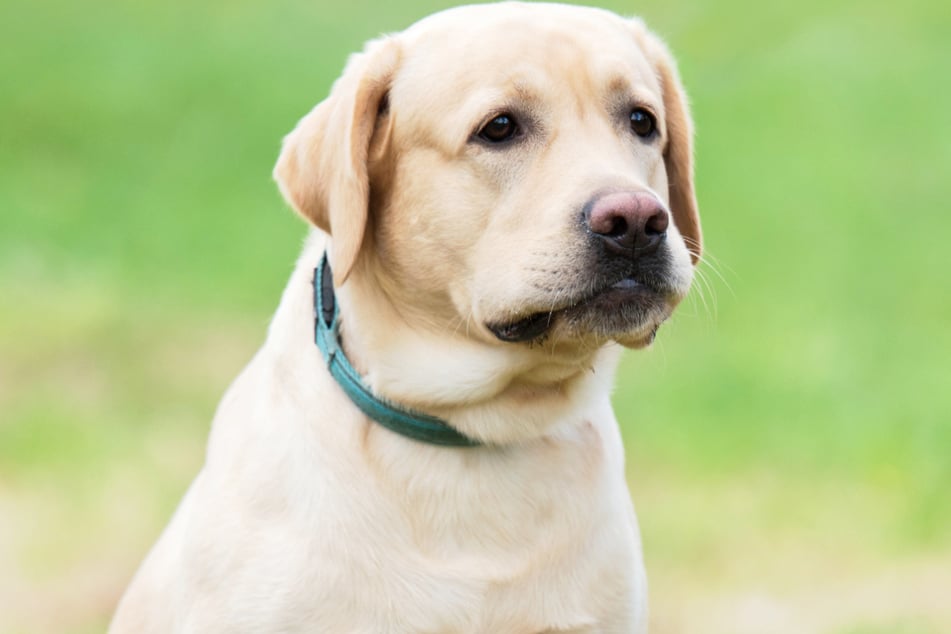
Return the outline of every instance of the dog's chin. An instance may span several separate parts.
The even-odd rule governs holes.
[[[571,340],[601,342],[613,340],[628,348],[642,348],[651,344],[659,327],[670,315],[678,299],[670,294],[632,279],[626,278],[591,295],[581,297],[553,310],[535,312],[510,321],[486,325],[496,338],[507,343],[540,342],[550,337],[559,341]]]

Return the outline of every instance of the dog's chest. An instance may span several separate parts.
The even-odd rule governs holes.
[[[295,574],[308,578],[310,593],[300,596],[313,620],[334,631],[463,632],[541,632],[550,629],[591,628],[606,614],[624,612],[623,602],[630,602],[632,578],[637,575],[639,547],[624,487],[610,478],[596,430],[585,425],[574,438],[541,443],[531,458],[500,455],[443,460],[432,456],[423,474],[419,464],[396,455],[370,463],[372,468],[345,500],[334,493],[324,498],[322,527],[302,547],[307,554]]]

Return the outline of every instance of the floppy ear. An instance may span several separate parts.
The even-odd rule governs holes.
[[[665,114],[667,136],[664,158],[668,181],[669,202],[675,223],[685,242],[694,265],[699,261],[702,250],[702,235],[694,185],[693,146],[693,125],[690,116],[686,96],[673,57],[662,41],[648,31],[640,21],[634,20],[635,34],[655,70],[662,89]]]
[[[300,215],[330,235],[329,256],[337,287],[346,280],[359,254],[367,226],[369,198],[368,155],[376,124],[399,60],[399,51],[395,40],[384,38],[369,43],[362,53],[351,56],[342,76],[336,81],[328,97],[307,114],[285,138],[273,175],[283,196]]]

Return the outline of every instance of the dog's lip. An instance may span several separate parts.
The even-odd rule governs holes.
[[[549,329],[557,311],[534,313],[526,317],[513,322],[487,325],[488,329],[501,341],[509,343],[525,342],[538,338]]]
[[[537,339],[547,332],[559,315],[568,315],[577,310],[583,310],[596,303],[608,309],[642,298],[653,298],[662,293],[656,289],[632,277],[625,277],[611,284],[606,285],[591,293],[587,294],[547,311],[536,312],[512,321],[496,324],[487,324],[487,328],[500,340],[507,343],[516,343],[530,341]]]

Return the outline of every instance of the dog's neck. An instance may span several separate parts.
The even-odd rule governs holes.
[[[446,422],[434,417],[402,407],[398,404],[381,398],[366,385],[361,375],[351,364],[342,345],[340,334],[339,306],[335,296],[332,271],[326,251],[314,272],[315,342],[322,355],[328,370],[351,401],[368,417],[392,431],[408,438],[438,446],[469,447],[479,444],[461,434]]]
[[[373,280],[358,270],[335,292],[340,309],[342,343],[349,359],[375,394],[400,405],[441,418],[468,437],[490,444],[507,444],[539,438],[560,425],[572,425],[591,415],[585,409],[605,405],[590,403],[595,396],[609,393],[620,350],[616,345],[603,347],[581,358],[559,356],[546,349],[531,349],[521,344],[488,343],[467,335],[464,329],[441,328],[432,324],[411,324]],[[293,319],[295,326],[284,329],[272,328],[272,334],[282,331],[303,339],[281,343],[288,346],[313,345],[313,313],[311,277],[325,247],[325,239],[316,231],[304,250],[274,322]]]

